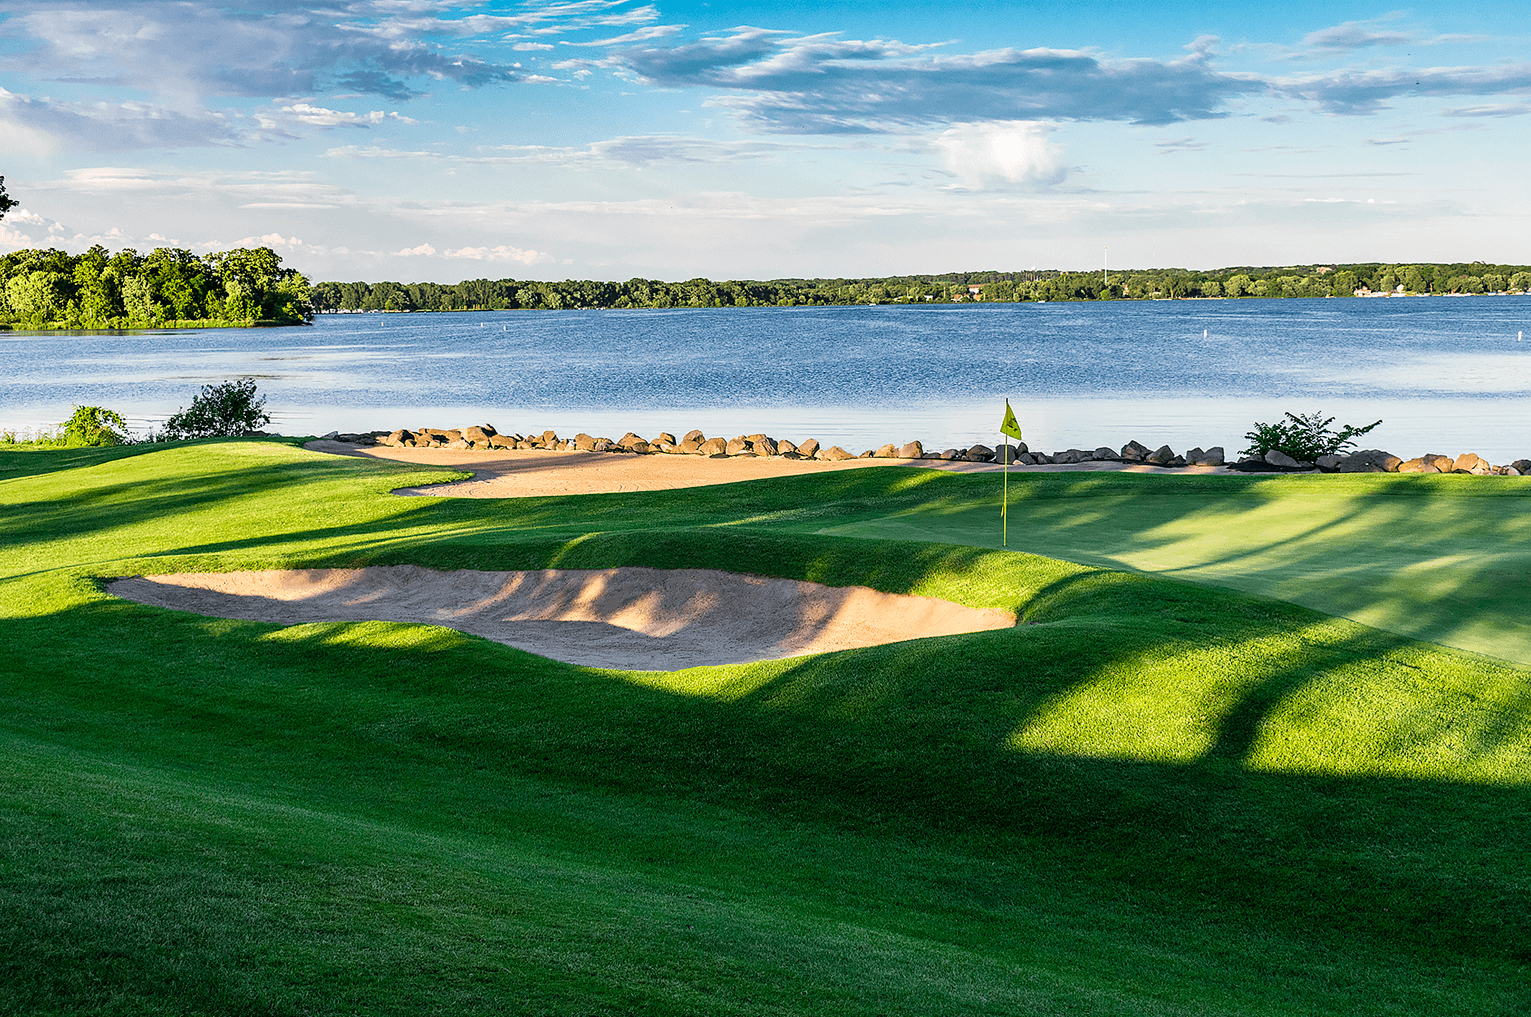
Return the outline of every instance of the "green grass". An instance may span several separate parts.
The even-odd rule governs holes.
[[[1438,510],[1518,519],[1520,494],[1508,485],[1399,485],[1396,478],[1335,478],[1331,489],[1240,478],[1044,478],[1022,489],[1010,523],[1099,548],[1081,564],[983,546],[998,478],[876,469],[687,491],[499,501],[397,498],[387,491],[440,478],[440,472],[308,453],[281,443],[230,442],[138,450],[0,451],[0,1013],[1095,1014],[1520,1014],[1526,1005],[1531,913],[1531,673],[1511,662],[1445,648],[1264,596],[1100,567],[1162,534],[1281,510],[1289,498],[1393,516],[1395,543],[1429,539]],[[573,667],[431,626],[377,623],[276,626],[162,611],[106,597],[104,579],[143,572],[407,562],[438,567],[711,567],[932,595],[1019,612],[1017,628],[751,665],[639,674]],[[1262,553],[1272,571],[1301,541],[1271,541]]]

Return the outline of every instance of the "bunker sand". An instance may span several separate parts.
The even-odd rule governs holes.
[[[613,669],[661,671],[774,659],[878,645],[910,639],[1013,627],[1017,619],[1008,611],[966,607],[938,599],[699,569],[620,568],[603,570],[441,571],[406,565],[357,569],[281,570],[132,577],[109,583],[107,592],[131,601],[205,615],[283,624],[370,620],[423,623],[453,628],[568,663]]]
[[[1004,468],[994,464],[938,460],[854,459],[837,462],[751,457],[712,458],[690,455],[649,455],[529,450],[459,450],[353,446],[342,442],[318,440],[304,444],[308,450],[463,470],[475,474],[470,480],[395,490],[399,495],[500,498],[669,490],[860,468],[924,468],[955,472],[994,472]],[[1146,465],[1109,462],[1090,462],[1070,465],[1012,466],[1012,472],[1090,472],[1102,470],[1160,473],[1174,475],[1227,472],[1225,468],[1197,467],[1170,470]]]

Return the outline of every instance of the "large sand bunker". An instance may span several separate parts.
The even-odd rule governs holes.
[[[457,629],[568,663],[629,670],[666,670],[771,659],[876,645],[914,638],[1004,628],[1015,625],[1015,616],[1002,610],[969,608],[938,599],[699,569],[620,568],[603,570],[483,571],[437,571],[412,565],[347,569],[182,574],[120,579],[108,585],[108,593],[136,602],[213,616],[289,624],[328,621],[376,620],[425,623]]]

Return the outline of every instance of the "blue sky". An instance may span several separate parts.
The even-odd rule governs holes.
[[[463,3],[432,0],[180,0],[0,1],[0,173],[21,205],[0,224],[0,249],[183,246],[199,251],[266,243],[314,278],[399,279],[857,276],[978,269],[1257,265],[1344,261],[1531,260],[1531,18],[1522,2],[1398,9],[1354,4],[864,3],[852,5],[586,0]]]

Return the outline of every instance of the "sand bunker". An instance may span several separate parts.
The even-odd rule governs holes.
[[[627,670],[662,670],[783,658],[925,637],[1011,627],[1016,619],[1007,611],[966,607],[938,599],[707,570],[634,568],[500,572],[438,571],[411,565],[349,569],[184,574],[127,578],[108,584],[108,592],[131,601],[212,616],[290,624],[326,621],[375,620],[424,623],[454,628],[567,663]]]

